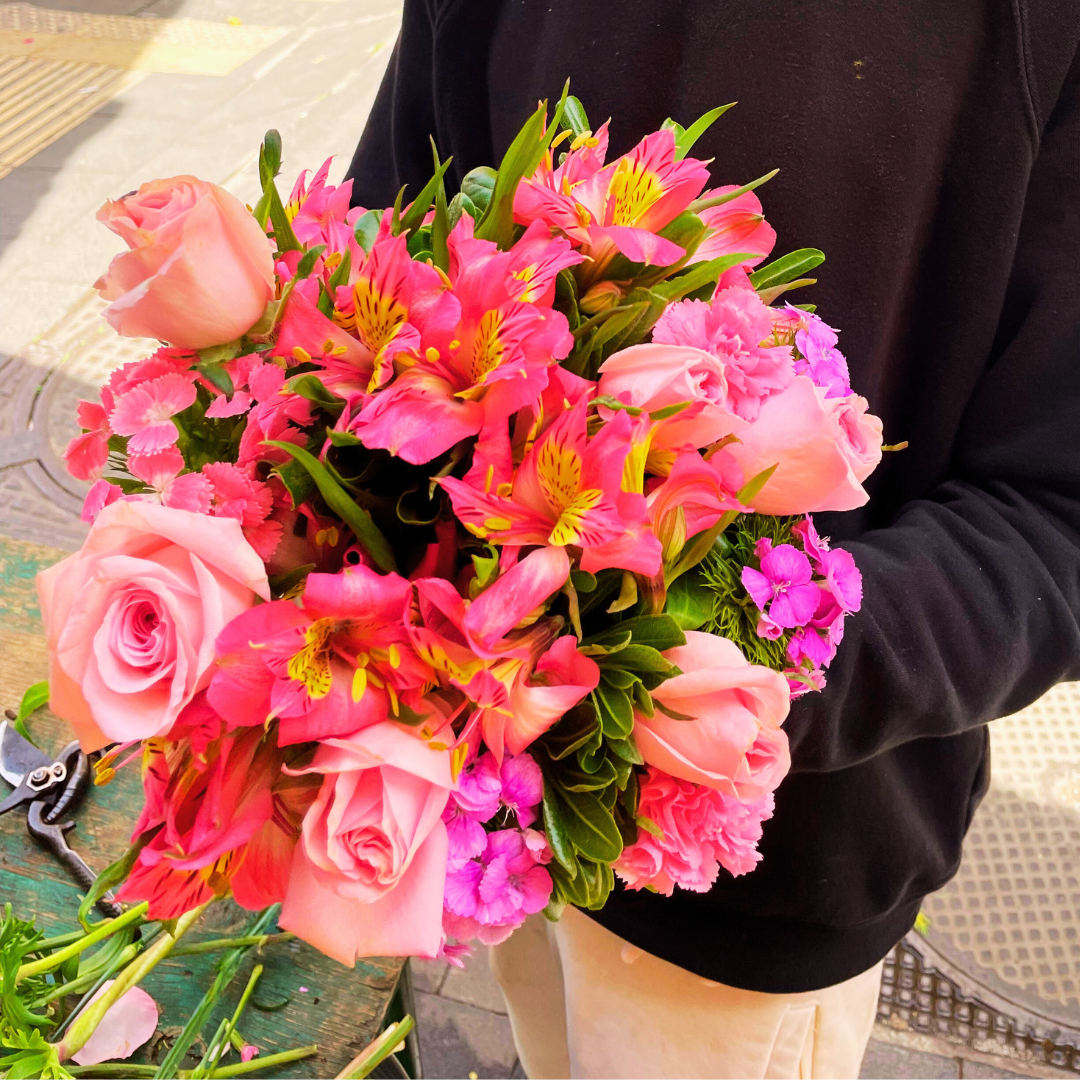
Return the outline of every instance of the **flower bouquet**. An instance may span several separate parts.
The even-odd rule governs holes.
[[[501,942],[531,913],[602,907],[617,875],[631,888],[708,890],[719,873],[747,874],[760,859],[756,846],[790,762],[783,724],[792,696],[819,689],[862,588],[852,557],[817,535],[810,514],[864,504],[863,482],[881,458],[881,425],[852,388],[835,332],[807,306],[784,302],[824,256],[807,248],[762,265],[776,242],[754,190],[770,178],[711,188],[707,163],[688,154],[725,106],[684,128],[670,120],[622,157],[607,163],[608,123],[593,131],[580,102],[564,93],[551,114],[541,102],[495,168],[473,169],[448,200],[438,153],[426,187],[388,209],[350,208],[351,184],[329,185],[327,164],[279,198],[280,139],[270,131],[260,151],[262,196],[253,208],[191,176],[154,181],[103,208],[97,217],[129,244],[97,284],[119,333],[160,339],[161,349],[114,372],[96,401],[82,401],[67,466],[91,485],[83,513],[91,528],[83,549],[40,575],[53,708],[101,758],[98,782],[139,761],[146,796],[118,899],[149,904],[147,918],[172,919],[228,892],[246,909],[281,902],[280,925],[348,965],[363,955],[463,956],[472,941]]]

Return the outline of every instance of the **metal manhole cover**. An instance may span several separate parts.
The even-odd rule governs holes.
[[[1079,1045],[1080,1035],[1080,683],[1060,684],[1027,709],[991,724],[992,782],[965,841],[963,862],[955,880],[927,899],[923,910],[930,920],[925,942],[952,973],[960,973],[974,994],[980,986],[1027,1017],[1042,1038]]]

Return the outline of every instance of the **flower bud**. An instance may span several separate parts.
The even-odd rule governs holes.
[[[624,298],[623,290],[614,281],[601,281],[590,288],[579,302],[580,310],[589,315],[594,315],[607,310],[617,305]]]

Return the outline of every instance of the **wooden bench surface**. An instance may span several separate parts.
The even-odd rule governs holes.
[[[239,1030],[265,1054],[317,1042],[320,1055],[273,1073],[283,1077],[333,1077],[380,1030],[403,968],[402,959],[368,959],[350,970],[296,941],[268,946],[258,958],[250,957],[202,1031],[210,1039],[222,1016],[232,1013],[252,966],[259,961],[266,968],[254,998],[264,1004],[275,1004],[287,998],[289,1003],[275,1012],[249,1007]],[[46,678],[46,657],[33,579],[38,570],[65,556],[63,551],[0,537],[0,710],[17,707],[27,686]],[[61,866],[27,835],[24,813],[18,810],[0,818],[0,900],[10,901],[19,917],[35,917],[48,934],[75,929],[79,894]],[[68,840],[94,870],[100,870],[125,852],[142,799],[137,761],[104,788],[93,788],[74,816],[78,823]],[[163,1010],[160,1028],[180,1027],[210,984],[215,954],[167,958],[143,984]],[[249,915],[227,900],[210,906],[201,925],[184,940],[239,935]],[[28,724],[34,739],[51,754],[71,739],[65,724],[43,709]],[[146,1061],[145,1048],[128,1060]],[[0,781],[0,797],[10,789]]]

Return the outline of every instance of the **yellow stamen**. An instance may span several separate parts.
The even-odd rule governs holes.
[[[400,649],[396,643],[392,643],[388,649],[388,657],[391,668],[396,670],[400,667],[401,659]]]
[[[320,699],[327,696],[332,686],[332,675],[329,652],[329,640],[334,628],[334,619],[322,618],[314,621],[305,632],[305,645],[288,661],[287,670],[289,677],[304,684],[310,697]]]
[[[352,700],[357,703],[361,700],[366,691],[367,683],[367,671],[362,667],[357,667],[354,673],[352,681],[351,692]]]
[[[311,355],[304,349],[300,346],[295,346],[292,350],[293,357],[299,362],[304,363],[308,363],[312,361]]]
[[[664,190],[656,173],[646,170],[642,163],[634,163],[623,157],[616,168],[609,183],[608,196],[614,203],[612,224],[616,226],[635,226],[649,208],[663,196]]]

